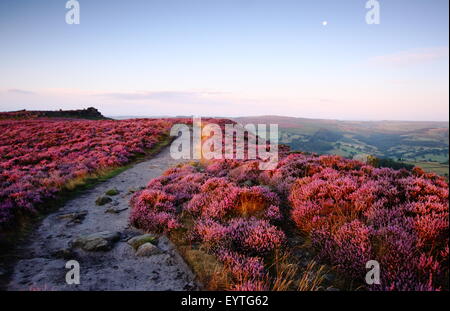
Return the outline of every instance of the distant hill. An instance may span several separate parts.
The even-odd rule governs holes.
[[[381,159],[392,160],[412,164],[419,163],[423,167],[428,166],[433,168],[432,170],[443,175],[448,174],[449,146],[449,122],[407,121],[348,121],[300,118],[277,116],[257,116],[253,117],[241,117],[232,119],[242,124],[252,123],[273,124],[279,124],[279,142],[290,146],[292,150],[306,151],[321,154],[335,154],[350,158],[361,158],[371,155]],[[382,160],[381,162],[390,162]]]
[[[25,119],[48,118],[69,118],[80,119],[99,120],[103,120],[110,119],[103,116],[96,108],[91,107],[86,109],[72,110],[43,111],[33,111],[23,110],[11,112],[0,112],[0,120],[9,119]]]

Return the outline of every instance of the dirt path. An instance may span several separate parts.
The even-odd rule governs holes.
[[[130,189],[136,189],[147,184],[149,180],[158,176],[169,167],[178,163],[170,157],[168,147],[151,159],[137,164],[131,168],[73,199],[55,213],[46,217],[35,231],[30,235],[29,242],[22,246],[19,252],[21,255],[14,269],[7,290],[190,290],[197,289],[193,274],[176,251],[170,241],[164,236],[159,237],[157,246],[162,253],[145,257],[137,256],[135,250],[126,242],[129,238],[143,233],[128,226]],[[106,231],[120,234],[120,239],[112,244],[112,249],[108,251],[86,251],[70,246],[71,242],[80,236]],[[77,260],[80,265],[80,285],[70,285],[66,284],[66,273],[70,270],[65,267],[67,260]],[[119,194],[111,197],[113,201],[102,206],[95,205],[96,199],[112,188],[119,190]]]

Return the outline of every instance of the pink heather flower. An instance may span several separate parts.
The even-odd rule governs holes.
[[[209,245],[214,246],[221,245],[228,242],[227,236],[229,233],[229,229],[225,226],[209,218],[202,218],[195,223],[193,230],[193,237]]]
[[[284,233],[279,229],[271,224],[266,220],[261,220],[254,218],[246,219],[239,218],[231,220],[229,227],[229,234],[228,236],[231,241],[234,248],[238,251],[245,253],[264,256],[273,251],[281,246],[285,239]]]
[[[218,258],[225,266],[229,270],[231,274],[235,279],[239,281],[259,279],[263,277],[265,273],[264,270],[264,265],[260,257],[251,257],[247,256],[234,252],[226,250],[221,250],[218,254]]]

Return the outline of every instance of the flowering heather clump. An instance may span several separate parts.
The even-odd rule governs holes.
[[[271,192],[268,188],[260,186],[248,187],[240,188],[237,198],[237,201],[235,205],[238,215],[247,217],[250,216],[254,216],[267,217],[268,213],[277,213],[278,206],[280,202],[278,197],[275,193]]]
[[[265,273],[264,265],[260,257],[253,257],[242,255],[242,254],[227,250],[222,250],[218,252],[218,256],[219,260],[223,263],[228,270],[236,281],[240,282],[260,280],[264,277]]]
[[[321,164],[312,176],[307,174],[296,180],[291,188],[289,198],[292,205],[292,218],[299,229],[311,235],[313,243],[322,257],[335,265],[349,277],[361,280],[366,273],[365,264],[370,259],[377,260],[381,265],[383,284],[376,289],[389,290],[435,290],[447,285],[448,277],[448,256],[441,256],[448,245],[449,222],[448,215],[448,184],[441,178],[432,174],[424,174],[419,171],[411,173],[404,170],[398,171],[386,168],[378,169],[356,165],[351,161],[341,160],[341,164],[337,164],[335,158],[327,159],[322,157]]]
[[[195,224],[192,231],[192,236],[194,240],[197,240],[212,248],[223,247],[227,244],[229,244],[228,236],[230,231],[228,226],[223,225],[220,223],[210,218],[200,218]]]
[[[229,234],[228,236],[232,244],[234,249],[242,253],[248,254],[252,254],[256,256],[263,256],[269,254],[277,248],[280,248],[285,238],[284,233],[276,227],[272,225],[266,220],[261,220],[254,218],[246,219],[238,218],[232,220],[229,225]]]
[[[210,174],[216,177],[226,177],[232,169],[237,168],[238,168],[241,163],[239,161],[235,160],[229,160],[223,159],[225,160],[216,160],[206,166],[205,171]]]
[[[0,230],[13,226],[19,215],[30,215],[36,212],[36,207],[45,200],[54,197],[57,192],[65,188],[70,188],[70,183],[109,168],[121,166],[127,163],[135,156],[143,153],[148,149],[152,148],[167,135],[173,123],[181,120],[153,120],[149,119],[114,121],[110,120],[92,121],[85,120],[77,121],[71,120],[38,119],[34,120],[0,120]]]
[[[200,189],[200,193],[193,196],[192,200],[188,203],[186,210],[195,215],[199,215],[202,217],[217,219],[221,219],[224,217],[234,209],[239,191],[238,187],[225,178],[211,178],[202,185]]]
[[[371,244],[369,238],[369,231],[367,227],[363,225],[360,221],[356,220],[345,224],[338,229],[332,234],[325,230],[320,230],[314,231],[312,239],[315,246],[319,248],[322,256],[329,259],[331,258],[334,264],[340,269],[345,270],[345,272],[350,278],[362,280],[366,272],[365,267],[367,261],[371,260]]]
[[[243,163],[239,166],[235,168],[230,171],[228,177],[238,183],[246,183],[259,184],[259,179],[261,172],[258,167],[259,167],[259,161],[258,161],[252,160],[254,161],[247,161]]]
[[[193,167],[189,165],[184,165],[184,166],[175,168],[167,171],[163,176],[153,179],[148,185],[148,189],[155,189],[163,191],[174,196],[175,198],[174,204],[181,205],[191,199],[193,195],[199,192],[201,186],[206,180],[205,174],[197,173]]]
[[[168,231],[179,226],[175,216],[176,210],[172,202],[176,199],[173,196],[169,195],[164,192],[157,190],[144,190],[136,194],[132,197],[131,201],[134,207],[130,216],[130,221],[135,227],[145,228],[150,231],[159,232]]]

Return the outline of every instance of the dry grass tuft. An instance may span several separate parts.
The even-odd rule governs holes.
[[[216,260],[215,256],[208,254],[202,250],[194,249],[184,246],[180,247],[180,251],[183,255],[184,258],[193,271],[197,277],[199,282],[204,285],[206,290],[224,290],[229,288],[230,280],[229,275],[224,266]]]
[[[293,262],[293,256],[288,252],[277,251],[275,255],[273,264],[271,268],[274,270],[274,276],[271,290],[276,291],[287,291],[291,290],[302,291],[317,291],[323,289],[322,283],[324,282],[324,277],[326,273],[325,266],[318,266],[314,260],[311,260],[305,268],[301,269],[298,264]]]

